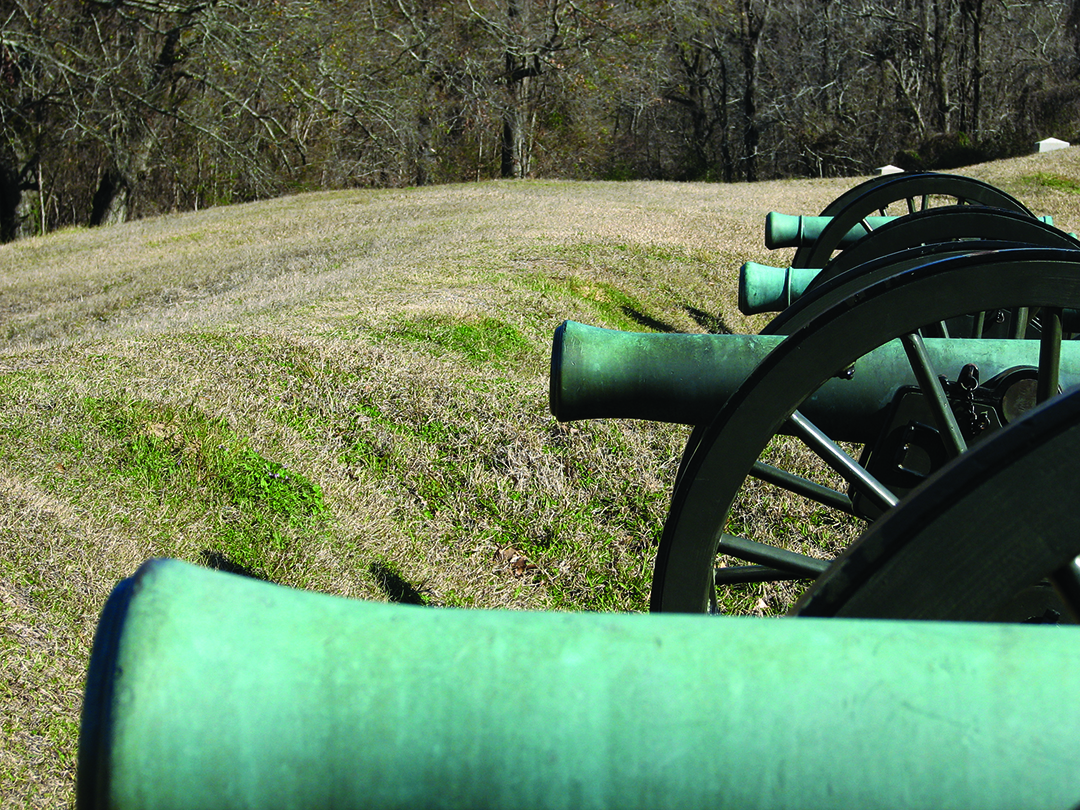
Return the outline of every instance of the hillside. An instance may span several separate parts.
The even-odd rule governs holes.
[[[551,335],[564,318],[631,331],[758,331],[767,317],[746,318],[736,310],[736,270],[746,259],[784,265],[791,253],[766,251],[761,237],[765,212],[815,213],[859,179],[727,185],[529,181],[303,195],[134,222],[110,228],[65,231],[0,247],[0,677],[4,721],[0,735],[0,807],[71,805],[83,674],[99,610],[113,585],[149,557],[166,556],[350,597],[459,607],[637,611],[646,606],[652,557],[688,428],[608,420],[564,426],[547,413],[547,382]],[[1080,149],[965,169],[1011,193],[1066,230],[1080,231]]]

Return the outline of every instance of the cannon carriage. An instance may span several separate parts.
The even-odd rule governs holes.
[[[758,336],[638,336],[624,366],[614,345],[629,339],[564,325],[553,345],[552,410],[560,418],[613,415],[666,418],[695,426],[687,444],[658,551],[651,600],[654,611],[717,611],[716,588],[738,583],[820,578],[830,564],[727,530],[733,503],[747,480],[761,481],[872,525],[941,469],[1031,409],[1076,385],[1075,303],[1071,292],[1080,269],[1080,242],[976,182],[944,176],[915,175],[871,180],[840,198],[816,219],[824,245],[803,244],[815,260],[844,247],[819,270],[799,268],[799,254],[785,272],[788,282],[799,269],[809,274],[801,296],[782,296],[786,305]],[[777,434],[792,435],[840,479],[827,486],[763,461],[763,455]],[[1046,588],[1042,607],[1008,607],[1015,597],[1003,586],[995,610],[967,608],[961,595],[949,609],[967,618],[1073,616],[1077,608]],[[910,215],[868,221],[870,207],[894,201],[900,193]],[[1046,572],[1065,594],[1076,592],[1075,567],[1063,564],[1059,572]],[[923,199],[947,188],[962,204],[929,209]],[[979,541],[1007,548],[1013,540],[1004,532]],[[858,227],[867,229],[861,239],[848,238]],[[719,558],[743,561],[743,565],[717,564]],[[700,359],[704,342],[710,344],[708,361]],[[958,582],[967,574],[961,569],[949,573]],[[773,216],[769,240],[777,241]],[[878,604],[883,617],[893,608]]]
[[[739,306],[742,313],[782,312],[808,290],[815,289],[856,268],[880,276],[937,258],[1024,245],[1077,249],[1080,243],[1075,236],[1054,228],[1052,217],[1035,217],[1021,202],[998,190],[970,178],[932,173],[881,177],[864,182],[835,200],[817,217],[791,216],[772,212],[766,216],[765,241],[768,248],[797,247],[789,268],[776,268],[749,262],[739,270]],[[932,333],[956,337],[1021,337],[1032,324],[1037,335],[1038,323],[1028,311],[1000,311],[933,327]],[[889,216],[885,213],[899,201],[907,212]],[[778,335],[782,319],[766,328]],[[932,208],[931,199],[947,203]]]

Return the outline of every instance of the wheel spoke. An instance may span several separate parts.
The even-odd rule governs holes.
[[[1036,394],[1036,403],[1042,403],[1057,395],[1059,386],[1060,356],[1062,336],[1062,308],[1043,308],[1040,313],[1041,327],[1039,367]],[[1069,609],[1074,620],[1080,621],[1080,557],[1052,573],[1049,578],[1062,600]]]
[[[1012,339],[1025,339],[1029,315],[1029,307],[1019,307],[1014,310],[1014,323],[1013,321],[1010,337]]]
[[[892,492],[847,454],[821,430],[814,425],[796,410],[789,419],[789,425],[793,434],[797,436],[827,464],[856,489],[861,492],[883,510],[887,510],[898,504],[899,500]]]
[[[968,448],[946,396],[945,392],[928,356],[922,338],[916,333],[909,333],[901,338],[908,359],[922,392],[926,399],[937,427],[945,441],[946,449],[950,457],[956,457]]]
[[[757,461],[750,472],[754,477],[785,489],[821,504],[854,515],[854,510],[850,497],[843,493],[763,462]]]
[[[1057,395],[1059,387],[1060,357],[1062,336],[1062,308],[1042,308],[1041,313],[1041,330],[1038,379],[1036,393],[1036,403],[1041,403]]]
[[[735,566],[719,567],[714,570],[714,587],[720,587],[731,585],[800,580],[807,579],[806,575],[762,565],[748,565],[746,566]]]
[[[722,534],[718,553],[739,558],[748,562],[779,569],[814,579],[827,569],[829,561],[811,557],[737,536]]]
[[[975,321],[973,325],[971,337],[975,339],[982,339],[985,327],[986,315],[986,311],[979,311],[975,317]]]

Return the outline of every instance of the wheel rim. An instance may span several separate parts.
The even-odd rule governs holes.
[[[957,240],[979,239],[1012,242],[1016,246],[1027,245],[1080,249],[1080,241],[1066,233],[1029,215],[1003,209],[965,205],[937,208],[903,217],[879,227],[828,262],[809,285],[809,291],[842,273],[881,257],[920,246],[941,243],[956,245]]]
[[[1080,306],[1080,262],[1075,252],[1044,248],[1023,248],[945,259],[918,266],[868,285],[853,298],[827,309],[798,330],[771,353],[724,406],[710,425],[696,429],[687,447],[657,555],[651,606],[654,611],[706,612],[714,596],[713,567],[730,506],[763,449],[805,399],[829,377],[883,343],[918,329],[927,319],[937,321],[969,312],[1015,306],[1020,302],[1049,308]],[[1048,367],[1041,376],[1057,371]]]
[[[999,251],[1029,246],[1008,242],[993,242],[977,240],[972,242],[952,243],[938,243],[914,247],[877,258],[837,273],[833,273],[821,282],[811,285],[799,299],[782,311],[762,329],[761,334],[782,335],[789,334],[803,327],[824,312],[854,295],[873,283],[929,262],[981,252]]]
[[[865,219],[875,214],[887,214],[890,206],[901,205],[900,216],[927,209],[931,198],[945,198],[955,204],[987,206],[1012,211],[1033,217],[1030,211],[1020,202],[1003,191],[983,182],[962,176],[930,173],[878,178],[843,195],[826,209],[833,218],[813,245],[798,249],[791,263],[792,267],[819,268],[826,265],[842,239],[851,229],[862,224],[868,234],[872,229]]]

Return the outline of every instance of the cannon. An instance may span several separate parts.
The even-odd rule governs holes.
[[[782,335],[744,335],[629,333],[567,321],[556,330],[552,344],[549,399],[551,413],[562,422],[599,418],[623,418],[696,425],[708,422],[767,355],[785,339]],[[919,385],[910,360],[899,339],[875,348],[839,375],[827,380],[803,406],[803,413],[837,441],[871,443],[883,427],[898,390]],[[930,363],[936,370],[949,371],[956,379],[967,365],[976,364],[984,381],[975,397],[998,426],[1013,420],[1021,411],[1013,407],[1030,376],[1016,374],[1021,367],[1034,371],[1040,357],[1037,341],[950,339],[925,339],[924,343]],[[1080,385],[1080,342],[1063,342],[1059,386]],[[968,393],[954,389],[955,406],[966,405]],[[999,385],[1006,378],[1012,385]]]
[[[783,214],[779,212],[770,212],[766,215],[765,230],[765,245],[769,250],[790,247],[810,247],[816,245],[825,229],[832,223],[833,216],[812,216]],[[900,214],[887,216],[867,216],[840,238],[836,245],[836,249],[847,249],[882,226],[903,218]],[[1036,220],[1048,225],[1053,225],[1053,216],[1040,216]]]
[[[747,263],[740,269],[739,288],[739,309],[745,314],[779,311],[788,306],[807,290],[858,267],[878,266],[890,260],[896,263],[928,260],[933,257],[1026,245],[1080,249],[1080,240],[1026,214],[986,207],[954,206],[932,209],[891,220],[860,238],[821,268],[809,268],[796,265],[786,268],[773,268],[755,263]]]
[[[790,215],[777,212],[770,212],[766,215],[765,228],[765,245],[769,250],[790,247],[804,247],[816,244],[825,228],[831,224],[833,217],[825,216]],[[842,249],[849,247],[871,231],[898,218],[894,216],[866,216],[863,221],[852,228],[838,240],[836,247]]]
[[[889,222],[890,212],[901,217],[932,209],[933,205],[958,205],[1011,211],[1033,218],[1032,212],[1020,201],[987,183],[963,176],[926,172],[883,176],[870,179],[850,189],[824,208],[819,216],[829,219],[812,241],[799,247],[792,260],[792,267],[822,268],[836,251],[852,240],[860,228],[865,234],[873,231],[876,223]],[[871,221],[872,216],[883,218]]]
[[[81,726],[77,791],[79,810],[163,810],[255,808],[642,808],[894,807],[1064,808],[1080,800],[1080,711],[1075,700],[1080,681],[1074,662],[1079,629],[1020,625],[796,618],[768,621],[750,618],[461,611],[369,603],[295,590],[168,560],[154,560],[117,586],[102,612],[91,656]]]

